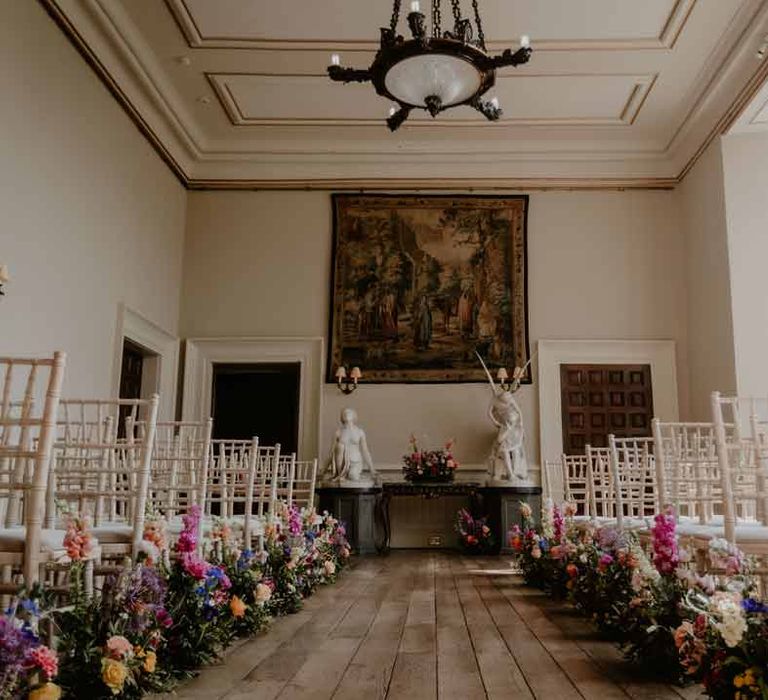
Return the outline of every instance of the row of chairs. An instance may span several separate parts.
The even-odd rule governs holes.
[[[561,459],[546,464],[543,475],[545,492],[554,500],[561,499],[577,503],[580,520],[644,531],[649,529],[652,517],[671,505],[678,520],[678,533],[700,551],[705,551],[712,539],[722,538],[755,557],[760,571],[768,572],[768,399],[728,397],[714,391],[712,395],[712,422],[663,422],[655,418],[652,423],[653,436],[646,438],[619,438],[609,435],[607,447],[587,447],[584,455],[563,455]]]
[[[88,560],[99,563],[123,563],[135,558],[142,546],[147,516],[164,518],[170,537],[181,532],[182,516],[193,503],[200,506],[203,516],[197,542],[218,516],[230,522],[242,547],[261,548],[264,521],[284,505],[306,507],[313,505],[318,461],[298,462],[295,454],[281,455],[280,446],[261,446],[257,440],[213,440],[211,420],[196,422],[158,422],[158,395],[145,400],[60,399],[65,363],[64,353],[56,353],[53,358],[37,359],[0,358],[0,502],[0,592],[13,592],[21,582],[30,585],[68,562],[65,535],[69,514],[90,518],[94,544]]]

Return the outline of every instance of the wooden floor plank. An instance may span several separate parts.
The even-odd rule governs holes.
[[[392,700],[409,700],[416,698],[427,700],[437,697],[435,603],[434,577],[436,553],[424,552],[421,559],[416,560],[414,566],[414,583],[410,598],[405,624],[386,697]]]
[[[436,583],[435,587],[436,603],[437,677],[438,685],[438,697],[447,700],[485,700],[487,696],[480,674],[474,649],[456,588],[454,575],[448,557],[440,557],[436,569]]]
[[[298,614],[276,620],[270,630],[231,649],[222,663],[203,670],[199,677],[168,696],[182,699],[221,698],[228,700],[417,700],[501,700],[507,698],[561,700],[580,698],[603,700],[692,700],[700,695],[697,688],[675,688],[643,676],[636,666],[625,661],[616,646],[596,633],[570,606],[549,600],[538,591],[522,586],[519,577],[506,575],[509,566],[505,558],[471,558],[434,551],[400,552],[386,558],[360,558],[336,585],[321,588]],[[490,568],[499,574],[482,574]]]
[[[334,700],[357,700],[361,698],[381,700],[385,698],[406,622],[413,583],[412,569],[416,560],[401,557],[394,560],[391,575],[386,579],[387,595],[379,606],[376,617],[347,669],[333,696]]]
[[[488,698],[492,700],[514,697],[524,700],[534,697],[514,657],[510,652],[501,636],[474,586],[473,580],[462,563],[452,559],[452,569],[456,578],[456,584],[459,598],[473,643],[475,653],[483,682]]]

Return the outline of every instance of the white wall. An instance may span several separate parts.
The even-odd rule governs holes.
[[[741,396],[768,396],[768,370],[765,365],[768,354],[768,291],[766,287],[766,276],[768,272],[768,132],[725,136],[722,141],[731,289],[737,389]]]
[[[690,393],[690,419],[695,420],[711,421],[710,395],[713,390],[732,392],[736,390],[730,280],[721,146],[719,138],[711,144],[677,190],[678,199],[685,244],[685,266],[684,271],[687,287],[688,360]]]
[[[0,354],[49,354],[57,348],[69,352],[64,395],[106,396],[111,392],[118,304],[123,302],[170,333],[177,334],[186,202],[186,192],[37,2],[16,0],[0,3],[0,75],[3,88],[0,107],[0,262],[8,265],[13,278],[0,302]]]
[[[529,217],[529,297],[531,348],[538,339],[675,339],[678,343],[680,406],[687,407],[686,316],[683,250],[674,192],[552,192],[531,194]],[[329,193],[261,192],[190,192],[189,199],[181,332],[184,337],[243,336],[325,336],[326,332],[330,281],[331,214]],[[466,463],[483,463],[493,434],[486,417],[488,389],[480,385],[366,385],[350,398],[343,397],[332,385],[324,389],[323,450],[327,449],[340,409],[349,403],[358,409],[378,464],[398,464],[410,433],[426,434],[434,444],[452,436],[457,439],[457,456]],[[534,463],[538,460],[537,389],[534,384],[519,391]]]

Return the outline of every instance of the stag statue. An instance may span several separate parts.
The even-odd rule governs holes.
[[[492,396],[488,412],[490,419],[498,430],[492,451],[488,461],[491,480],[511,485],[527,482],[528,476],[528,467],[525,449],[525,438],[522,413],[513,395],[518,389],[530,361],[522,368],[515,368],[511,385],[507,391],[496,385],[480,354],[476,353],[489,380]]]

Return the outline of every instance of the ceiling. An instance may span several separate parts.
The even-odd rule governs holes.
[[[534,54],[528,66],[500,69],[495,90],[505,112],[500,122],[491,124],[471,108],[458,108],[436,118],[417,115],[393,135],[383,123],[391,104],[376,95],[370,85],[332,83],[324,73],[332,51],[342,54],[342,64],[366,68],[374,57],[379,27],[388,24],[392,4],[379,0],[41,0],[173,168],[189,187],[349,187],[544,186],[670,186],[681,178],[711,138],[729,128],[768,128],[768,60],[758,61],[756,53],[768,34],[768,0],[481,0],[480,7],[491,52],[518,46],[521,33],[530,35]]]

